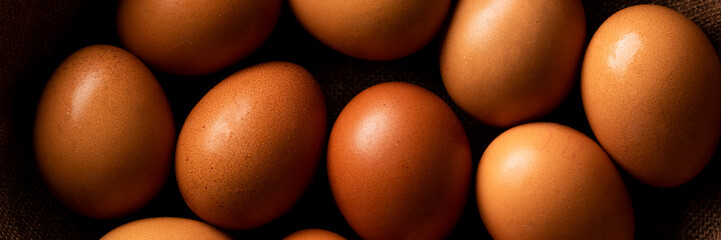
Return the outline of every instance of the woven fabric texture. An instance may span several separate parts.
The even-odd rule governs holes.
[[[76,50],[92,44],[109,44],[120,46],[115,30],[115,1],[60,0],[54,1],[24,0],[0,1],[0,239],[96,239],[119,225],[136,219],[157,216],[176,216],[198,219],[184,203],[177,189],[175,180],[171,175],[162,191],[148,206],[128,216],[111,220],[95,220],[78,215],[59,204],[44,186],[35,165],[32,144],[32,127],[37,101],[48,78],[63,59]],[[285,5],[279,23],[268,41],[252,56],[218,73],[199,77],[177,77],[156,72],[156,76],[165,90],[173,109],[177,130],[181,127],[184,119],[197,101],[213,86],[231,73],[248,66],[267,61],[282,60],[296,63],[308,69],[322,86],[327,101],[329,129],[345,104],[362,90],[380,82],[401,81],[415,83],[436,93],[452,107],[464,124],[473,148],[474,171],[483,150],[503,129],[486,126],[473,120],[455,106],[444,89],[438,67],[438,54],[442,33],[420,51],[402,59],[384,62],[363,61],[345,56],[326,47],[310,35],[296,21]],[[646,186],[624,175],[634,205],[637,239],[721,239],[721,154],[718,149],[711,162],[700,175],[685,185],[669,189],[658,189]],[[302,228],[322,228],[337,232],[351,239],[357,238],[336,207],[329,189],[323,158],[317,175],[308,191],[289,212],[266,226],[246,231],[228,232],[233,236],[244,239],[279,239]],[[721,0],[664,0],[584,0],[588,23],[588,39],[608,16],[625,7],[643,3],[651,3],[668,6],[689,17],[708,35],[717,49],[721,46]],[[561,123],[592,135],[582,109],[579,90],[577,85],[566,101],[555,111],[541,120]],[[474,196],[470,193],[465,213],[448,239],[490,239],[477,212]]]

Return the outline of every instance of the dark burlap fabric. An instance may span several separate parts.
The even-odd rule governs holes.
[[[44,85],[56,66],[73,51],[91,44],[102,43],[119,46],[114,25],[114,2],[60,0],[54,1],[8,0],[0,3],[0,239],[96,239],[116,226],[136,219],[155,216],[178,216],[198,219],[184,204],[172,175],[158,197],[146,207],[129,216],[112,220],[96,220],[77,215],[56,202],[42,183],[35,166],[32,145],[32,123],[37,102]],[[505,130],[486,126],[472,120],[452,103],[443,87],[438,68],[439,37],[414,55],[395,61],[375,62],[352,59],[328,49],[305,32],[285,7],[277,28],[267,43],[251,57],[217,74],[199,77],[177,77],[156,73],[172,104],[178,130],[194,104],[215,84],[229,74],[249,65],[272,60],[286,60],[305,66],[320,82],[326,96],[329,128],[344,105],[360,91],[379,82],[402,81],[416,83],[437,93],[452,106],[465,125],[473,148],[474,170],[483,151],[493,138]],[[657,189],[643,185],[624,175],[635,208],[637,239],[721,239],[721,154],[717,151],[710,164],[697,178],[679,188]],[[230,232],[235,237],[246,239],[277,239],[302,228],[324,228],[340,233],[349,238],[357,238],[335,207],[325,174],[325,168],[322,164],[312,185],[303,197],[289,212],[270,224],[253,230]],[[652,2],[674,8],[696,22],[712,40],[718,49],[721,43],[721,2],[717,0],[650,1],[630,0],[584,0],[588,20],[589,38],[602,21],[616,11],[630,5]],[[566,101],[553,113],[541,120],[565,124],[591,135],[580,101],[577,85]],[[464,215],[449,239],[489,239],[478,214],[474,196],[470,194]]]

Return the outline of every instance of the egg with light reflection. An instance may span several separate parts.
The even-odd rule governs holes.
[[[328,145],[327,165],[331,190],[341,212],[352,228],[364,239],[442,239],[450,232],[458,221],[464,208],[470,183],[471,165],[470,146],[461,122],[447,104],[440,98],[426,89],[409,83],[392,82],[378,84],[363,91],[351,100],[341,112],[332,129]]]
[[[226,78],[208,92],[193,109],[185,121],[178,138],[175,163],[178,186],[183,198],[193,212],[206,222],[226,229],[248,229],[263,225],[277,218],[291,208],[310,184],[316,171],[325,142],[326,118],[325,102],[320,87],[311,74],[302,67],[289,62],[268,62],[246,68]]]
[[[553,111],[567,96],[575,82],[586,38],[586,29],[584,9],[581,0],[460,0],[457,5],[444,40],[440,57],[440,72],[449,95],[458,106],[472,117],[486,124],[501,127],[507,127],[539,118]]]
[[[153,199],[165,182],[170,171],[175,133],[171,110],[162,88],[148,68],[138,59],[127,51],[108,45],[92,45],[79,50],[63,61],[50,78],[40,99],[35,120],[34,139],[35,153],[38,169],[47,187],[62,204],[83,215],[95,218],[113,218],[126,215],[142,207]]]
[[[690,20],[681,14],[669,8],[653,5],[638,5],[621,10],[605,21],[591,39],[583,62],[581,78],[581,92],[584,109],[593,132],[604,149],[625,171],[641,182],[658,187],[674,187],[687,182],[700,173],[715,152],[721,132],[721,63],[716,51],[707,36]]]

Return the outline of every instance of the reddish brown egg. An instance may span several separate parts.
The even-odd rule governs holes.
[[[586,30],[584,9],[580,0],[460,0],[457,6],[444,42],[440,59],[440,69],[446,89],[455,103],[468,114],[484,123],[495,126],[507,127],[526,121],[538,118],[551,112],[566,98],[575,81],[577,70],[583,52]]]
[[[161,240],[196,240],[200,239],[209,240],[231,240],[232,238],[221,231],[205,223],[199,221],[188,219],[172,217],[157,217],[137,220],[120,226],[109,232],[100,239],[103,240],[129,240],[138,239]]]
[[[139,209],[153,199],[165,182],[170,169],[175,133],[171,110],[162,88],[148,68],[134,56],[119,48],[106,45],[94,45],[82,49],[69,56],[56,70],[47,84],[39,102],[35,123],[34,142],[38,169],[46,185],[61,203],[80,214],[96,218],[112,218],[122,216]]]
[[[318,229],[307,229],[299,231],[285,237],[284,240],[344,240],[347,239],[342,236],[332,232],[326,230]]]
[[[337,118],[330,136],[327,155],[328,175],[332,192],[340,210],[352,228],[364,239],[442,239],[449,233],[459,219],[464,207],[470,182],[471,166],[471,156],[469,143],[462,125],[450,107],[441,99],[431,92],[413,84],[397,82],[379,84],[365,90],[350,101]]]
[[[658,187],[673,187],[687,182],[700,173],[707,164],[715,151],[721,134],[721,63],[715,49],[704,33],[688,18],[666,7],[651,5],[640,5],[624,9],[614,14],[602,24],[591,40],[583,64],[581,80],[581,91],[584,108],[592,130],[605,150],[624,170],[641,182]]]
[[[353,0],[333,1],[314,0],[289,0],[289,5],[298,20],[308,32],[328,46],[344,54],[354,57],[369,60],[390,60],[400,58],[417,51],[429,42],[439,30],[448,11],[450,4],[450,0]]]
[[[325,142],[326,115],[324,98],[319,86],[309,72],[297,65],[286,62],[269,62],[250,67],[227,77],[207,93],[194,108],[186,119],[178,140],[176,154],[176,174],[180,192],[191,210],[208,223],[228,229],[245,229],[257,227],[272,221],[291,208],[309,185],[315,173]]]
[[[118,7],[117,18],[118,33],[121,41],[126,48],[152,67],[168,73],[183,75],[195,75],[211,73],[226,67],[247,56],[261,46],[271,33],[279,17],[281,6],[281,0],[181,0],[175,1],[153,0],[121,0]]]
[[[481,218],[491,236],[495,239],[634,239],[634,217],[630,198],[622,179],[612,162],[600,146],[583,134],[566,126],[552,123],[531,123],[512,128],[498,136],[486,149],[480,161],[477,176],[477,199]]]

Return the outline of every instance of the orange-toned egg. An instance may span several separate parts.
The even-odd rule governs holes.
[[[369,60],[391,60],[406,56],[418,50],[431,41],[441,26],[450,6],[450,0],[351,0],[335,1],[313,0],[289,0],[289,5],[298,20],[309,33],[328,46],[344,54],[357,58]]]
[[[584,9],[580,0],[460,0],[457,6],[443,45],[440,60],[440,68],[444,84],[453,101],[468,114],[484,123],[495,126],[506,127],[537,118],[552,112],[566,97],[575,82],[577,70],[583,52],[586,30]]]
[[[477,176],[477,201],[482,220],[493,239],[634,239],[634,217],[630,198],[623,181],[613,163],[599,145],[583,134],[566,126],[553,123],[530,123],[511,128],[496,138],[485,151],[480,161]]]
[[[294,233],[285,237],[284,240],[343,240],[347,239],[336,233],[321,229],[304,229],[306,230],[301,230]]]
[[[117,18],[118,35],[126,48],[152,67],[168,73],[183,75],[197,75],[211,73],[226,67],[249,55],[263,44],[270,35],[279,17],[281,6],[281,0],[179,0],[175,1],[153,0],[121,0],[118,7]]]
[[[147,67],[133,55],[119,48],[106,45],[94,45],[82,49],[69,56],[56,70],[47,84],[39,102],[35,123],[34,140],[37,165],[46,185],[60,202],[80,214],[95,218],[112,218],[122,216],[139,209],[153,199],[165,182],[170,170],[175,134],[172,114],[163,90]]]
[[[257,227],[272,221],[291,208],[309,185],[316,171],[325,142],[326,132],[326,114],[324,97],[318,84],[310,73],[300,66],[286,62],[269,62],[246,68],[226,78],[207,93],[193,109],[187,118],[179,136],[176,153],[176,174],[180,192],[191,210],[208,223],[228,229],[245,229]]]
[[[591,127],[599,142],[612,158],[627,172],[641,182],[658,187],[673,187],[687,182],[701,172],[714,154],[721,132],[721,63],[715,49],[704,33],[688,18],[668,8],[654,5],[638,5],[621,10],[605,21],[591,39],[583,63],[581,81],[581,92],[584,108]]]
[[[456,224],[463,210],[470,184],[471,166],[471,156],[469,143],[461,123],[449,106],[441,99],[430,91],[409,83],[391,82],[376,85],[365,90],[352,99],[342,111],[333,126],[328,145],[327,165],[331,190],[341,212],[352,228],[364,239],[440,239],[446,236]]]
[[[109,232],[100,239],[103,240],[126,240],[141,239],[164,240],[196,240],[200,239],[209,240],[231,240],[232,238],[221,231],[205,223],[198,221],[189,219],[172,217],[156,217],[154,218],[140,219],[120,226]]]

